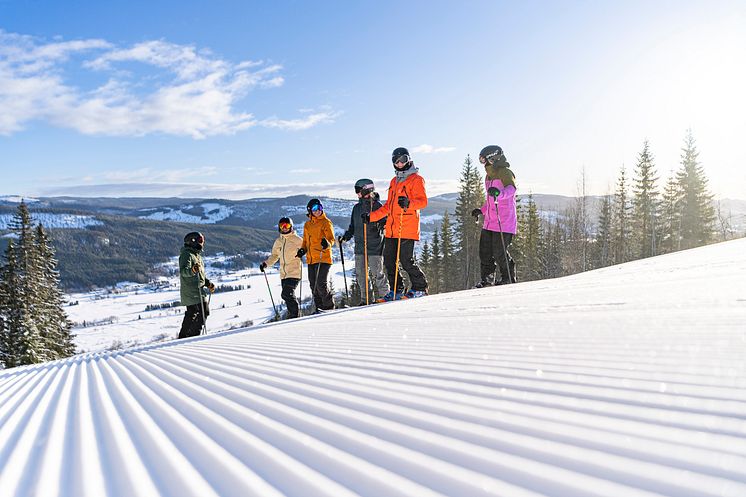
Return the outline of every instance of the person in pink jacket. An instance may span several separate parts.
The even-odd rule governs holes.
[[[517,229],[516,194],[515,177],[500,147],[495,145],[490,145],[481,150],[478,161],[485,166],[485,187],[487,195],[485,202],[481,208],[475,208],[471,215],[478,219],[480,213],[484,217],[480,240],[479,250],[481,269],[481,280],[475,287],[480,287],[516,282],[515,264],[508,250]],[[496,278],[495,269],[499,268],[499,279]]]

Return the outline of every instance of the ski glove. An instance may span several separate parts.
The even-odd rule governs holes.
[[[403,196],[399,196],[398,199],[398,204],[401,208],[406,209],[410,206],[410,201],[408,197]]]
[[[306,250],[303,248],[299,248],[296,255],[297,258],[301,258],[306,254]]]
[[[265,272],[266,266],[267,268],[267,264],[266,262],[262,262],[259,267],[259,268],[261,272]]]
[[[210,293],[214,293],[216,288],[215,284],[213,283],[209,283],[207,286],[210,292]]]
[[[471,215],[472,216],[476,219],[478,220],[480,214],[482,214],[481,209],[477,208],[476,208],[472,210]]]
[[[194,263],[191,269],[194,275],[198,274],[200,271],[200,267],[201,267],[199,263]]]
[[[323,250],[327,249],[330,245],[326,238],[322,238],[321,240],[321,244],[322,250]]]
[[[490,187],[487,192],[489,196],[496,198],[500,195],[500,191],[498,188],[494,187]]]
[[[364,224],[366,224],[370,223],[370,213],[362,213],[361,216],[361,218]]]

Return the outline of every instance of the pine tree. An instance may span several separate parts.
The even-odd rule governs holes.
[[[613,228],[615,224],[613,217],[613,208],[611,196],[607,194],[601,200],[597,231],[594,244],[592,263],[594,268],[605,267],[613,263],[613,255],[612,251],[613,245]]]
[[[432,255],[430,245],[427,240],[423,243],[423,247],[420,254],[418,258],[418,263],[421,269],[428,279],[429,284],[431,289],[431,283],[432,274],[431,265]]]
[[[5,257],[6,261],[0,280],[0,314],[4,319],[3,335],[0,341],[0,358],[5,368],[9,368],[27,364],[31,364],[45,361],[44,347],[42,338],[32,316],[31,297],[28,293],[16,255],[18,250],[15,244],[11,240],[7,247]]]
[[[562,247],[564,240],[564,230],[559,218],[555,218],[552,222],[547,222],[545,229],[544,243],[542,243],[544,267],[542,278],[554,278],[566,275],[567,273],[562,263]]]
[[[643,258],[656,255],[658,251],[659,236],[657,232],[659,228],[656,221],[660,204],[656,183],[658,179],[656,175],[653,157],[649,147],[649,142],[645,140],[636,165],[636,175],[633,186],[632,215],[631,223],[633,231],[632,236],[635,241],[636,258]]]
[[[614,197],[614,218],[615,224],[613,228],[613,245],[614,263],[618,264],[631,260],[631,247],[629,239],[630,231],[630,211],[631,207],[628,198],[626,172],[624,166],[621,169],[616,191]]]
[[[441,292],[448,292],[457,289],[462,289],[459,279],[462,268],[456,263],[456,256],[454,244],[454,234],[450,223],[450,219],[447,211],[445,211],[440,227],[441,257],[441,268],[440,272],[441,282]]]
[[[479,279],[480,275],[479,252],[479,240],[481,225],[471,215],[472,210],[481,206],[484,202],[484,192],[482,176],[467,154],[462,169],[459,184],[459,195],[457,199],[454,217],[454,226],[458,264],[464,269],[459,287],[459,279],[454,280],[453,289],[471,288]]]
[[[442,290],[441,277],[441,254],[439,230],[436,230],[433,235],[432,251],[430,261],[430,273],[426,275],[428,279],[428,293],[433,294],[440,293]]]
[[[681,199],[681,240],[682,248],[690,248],[703,245],[712,241],[714,228],[715,216],[714,208],[712,204],[713,196],[708,190],[708,182],[701,164],[697,161],[699,156],[691,130],[689,130],[685,139],[685,145],[682,150],[681,163],[681,168],[677,174],[677,179],[682,194]]]
[[[542,254],[543,236],[541,222],[536,204],[533,199],[533,195],[529,193],[525,225],[521,234],[523,241],[523,253],[521,281],[528,281],[541,279],[543,275],[544,264],[542,258]]]
[[[681,221],[682,191],[675,174],[672,172],[669,177],[663,191],[661,207],[660,226],[661,239],[659,244],[661,253],[670,253],[681,249]]]
[[[40,275],[44,285],[38,289],[40,306],[37,312],[37,320],[50,359],[56,359],[68,357],[75,353],[75,346],[71,332],[72,325],[63,309],[64,303],[64,295],[60,287],[59,273],[57,267],[54,250],[41,224],[36,227],[35,240],[35,248],[41,262]]]

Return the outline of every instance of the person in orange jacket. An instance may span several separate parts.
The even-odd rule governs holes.
[[[427,206],[427,198],[424,179],[418,174],[419,169],[415,167],[408,150],[403,147],[398,147],[391,153],[395,174],[390,183],[387,200],[383,206],[369,214],[362,214],[363,222],[375,222],[387,216],[383,255],[389,282],[392,286],[396,280],[396,286],[382,299],[388,301],[403,298],[414,298],[426,295],[428,286],[426,277],[415,261],[414,254],[415,243],[420,237],[420,210]],[[403,269],[408,274],[412,285],[410,291],[403,295],[403,282],[396,266],[397,255]]]
[[[309,282],[312,289],[316,312],[335,309],[333,298],[328,283],[328,277],[332,262],[331,248],[335,241],[333,226],[331,221],[327,217],[323,210],[323,206],[319,199],[313,198],[307,203],[307,216],[309,220],[304,224],[303,243],[296,256],[300,258],[305,254],[308,268]]]

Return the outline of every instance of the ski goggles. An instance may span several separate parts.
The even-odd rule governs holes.
[[[410,162],[411,158],[408,154],[404,154],[392,159],[393,164],[399,163],[406,164]]]
[[[287,222],[282,222],[284,223],[279,223],[279,225],[278,226],[281,231],[288,231],[292,230],[292,224]]]
[[[311,212],[315,212],[319,211],[323,212],[323,208],[321,204],[315,204],[311,206],[310,209]]]
[[[367,185],[359,186],[355,186],[355,192],[358,193],[362,193],[366,194],[371,192],[374,191],[374,184],[365,184]]]

